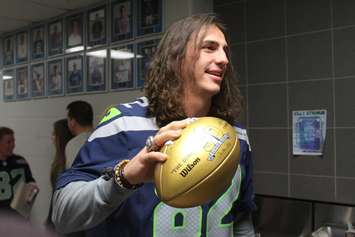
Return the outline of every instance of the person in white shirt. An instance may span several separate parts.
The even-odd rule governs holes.
[[[70,168],[75,159],[75,158],[79,151],[82,145],[84,145],[91,133],[93,128],[93,111],[92,107],[88,102],[79,100],[78,101],[74,101],[67,105],[67,117],[68,127],[71,132],[75,137],[69,141],[65,149],[66,161],[66,168]]]
[[[80,23],[78,20],[75,19],[71,21],[71,26],[68,37],[68,45],[69,47],[79,45],[83,43],[81,28]]]

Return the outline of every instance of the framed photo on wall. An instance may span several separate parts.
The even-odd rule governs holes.
[[[10,65],[14,64],[14,37],[12,36],[8,36],[4,38],[3,43],[3,62],[4,66]]]
[[[160,0],[139,0],[138,21],[138,35],[143,35],[148,34],[157,33],[161,32],[162,28],[162,1]]]
[[[133,34],[133,20],[132,22],[133,16],[133,8],[132,4],[133,4],[132,0],[122,0],[120,1],[116,1],[112,3],[112,24],[111,35],[112,41],[116,41],[128,39],[132,38]]]
[[[16,69],[16,99],[24,99],[29,98],[29,89],[28,72],[28,68],[29,67],[25,66]]]
[[[31,87],[31,96],[32,98],[41,97],[45,96],[45,67],[44,63],[38,63],[40,64],[31,65],[31,77],[30,81]]]
[[[88,45],[90,46],[101,45],[106,43],[106,8],[107,7],[103,6],[102,7],[96,8],[89,11],[88,16],[88,22],[87,27],[88,25],[87,33]]]
[[[87,91],[91,92],[96,91],[105,91],[106,89],[106,57],[90,56],[90,52],[88,52],[87,55],[86,59],[87,63]],[[107,52],[106,49],[103,51]]]
[[[77,55],[70,57],[66,58],[66,78],[65,82],[66,88],[66,92],[67,94],[78,93],[83,92],[84,87],[84,83],[83,56],[81,55]]]
[[[12,68],[11,70],[4,70],[3,73],[2,82],[3,80],[3,100],[6,101],[10,101],[14,100],[15,96],[15,72]]]
[[[158,38],[157,40],[152,40],[140,43],[137,46],[137,64],[138,68],[137,85],[138,88],[142,88],[144,84],[144,80],[147,70],[150,65],[151,60],[156,51],[157,46],[159,42]]]
[[[40,59],[44,58],[44,50],[45,46],[44,33],[44,26],[38,26],[40,27],[33,28],[31,31],[31,59]]]
[[[48,30],[47,34],[48,40],[48,55],[51,56],[64,53],[63,52],[63,21],[61,20],[57,20],[48,24]]]
[[[64,93],[64,79],[63,60],[61,59],[54,59],[56,60],[49,61],[47,65],[47,95],[50,96],[54,96],[63,95]]]
[[[134,68],[134,62],[135,56],[133,48],[133,45],[127,45],[125,46],[118,47],[111,49],[111,70],[110,89],[112,90],[129,89],[134,87],[134,74],[133,76]]]
[[[67,17],[66,22],[66,48],[70,48],[83,45],[83,14],[81,13],[79,14],[78,14]]]
[[[16,63],[22,63],[27,61],[28,59],[28,33],[27,31],[23,31],[16,34]]]

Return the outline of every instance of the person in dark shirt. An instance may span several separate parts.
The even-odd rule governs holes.
[[[77,67],[76,63],[74,61],[73,68],[73,69],[71,73],[70,74],[69,80],[70,84],[70,87],[79,87],[81,86],[81,82],[82,78],[81,77],[81,72]]]
[[[36,31],[33,43],[32,53],[34,58],[43,57],[44,51],[44,46],[43,33],[40,29]]]
[[[93,21],[92,30],[92,34],[93,40],[97,40],[102,38],[104,36],[103,33],[103,24],[99,17],[99,15],[100,14],[96,13],[94,23]]]
[[[60,23],[55,23],[55,24],[51,26],[51,30],[49,38],[50,45],[50,49],[54,50],[55,49],[60,49],[62,46],[62,35],[60,31],[58,30],[58,26],[60,26]]]
[[[25,159],[21,156],[14,154],[13,152],[15,145],[14,131],[7,127],[0,127],[0,212],[5,211],[9,212],[13,214],[18,214],[15,210],[10,207],[10,205],[17,187],[21,182],[29,183],[30,182],[35,182],[33,177],[29,166]]]

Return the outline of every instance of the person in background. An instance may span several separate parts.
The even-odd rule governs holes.
[[[21,182],[30,183],[36,180],[33,178],[31,170],[26,160],[21,156],[13,153],[15,146],[15,141],[14,132],[11,128],[5,127],[0,127],[0,212],[5,211],[15,215],[19,215],[10,205],[15,193],[16,189]]]
[[[189,236],[238,237],[255,237],[251,214],[255,207],[252,174],[251,150],[248,141],[246,130],[242,128],[238,121],[242,106],[241,96],[235,80],[230,56],[229,45],[225,37],[226,29],[220,20],[213,14],[201,14],[185,18],[171,25],[163,35],[147,73],[145,83],[145,96],[131,103],[121,104],[110,109],[79,153],[73,166],[59,177],[53,201],[53,220],[58,231],[65,233],[82,229],[93,228],[98,231],[96,236],[145,237]],[[210,116],[221,118],[233,125],[237,131],[240,144],[240,164],[229,189],[216,200],[191,208],[173,208],[160,201],[156,193],[153,181],[155,165],[170,158],[165,154],[158,151],[167,141],[172,141],[180,137],[182,130],[191,122],[191,118],[205,117]]]
[[[103,38],[104,36],[104,27],[103,22],[98,13],[96,13],[95,16],[95,18],[92,25],[92,39],[95,40],[99,40]]]
[[[32,55],[36,58],[43,56],[44,52],[44,42],[43,31],[41,29],[37,29],[35,32],[35,35],[33,43],[32,51]]]
[[[124,3],[123,4],[119,6],[119,14],[115,21],[115,32],[119,34],[126,34],[130,32],[130,26],[129,13],[127,7]]]
[[[37,94],[41,95],[44,91],[44,81],[43,74],[39,73],[34,71],[33,73],[32,90],[34,94]]]
[[[20,33],[17,42],[17,57],[19,60],[23,60],[27,59],[27,34],[25,33]]]
[[[5,39],[6,45],[4,52],[4,64],[7,65],[12,64],[13,62],[13,46],[11,38],[6,40]]]
[[[65,149],[65,154],[67,159],[66,164],[67,169],[71,166],[77,154],[81,147],[86,141],[91,133],[93,128],[93,111],[92,107],[88,102],[79,100],[78,101],[74,101],[67,105],[67,119],[68,127],[71,132],[75,137],[68,143]]]
[[[82,84],[83,83],[82,78],[82,71],[81,66],[79,69],[78,67],[76,63],[77,62],[73,62],[72,67],[72,69],[69,76],[69,87],[73,88],[80,87]]]
[[[62,33],[57,28],[61,26],[60,23],[54,23],[50,28],[50,33],[49,38],[50,48],[53,49],[58,49],[62,47]]]
[[[100,67],[102,68],[103,66],[103,60],[100,60],[100,63],[99,60],[99,59],[95,57],[91,61],[90,59],[91,64],[90,66],[92,69],[90,77],[91,77],[91,85],[98,85],[102,84],[104,80],[103,81],[103,76],[101,72]]]
[[[49,84],[51,86],[49,86],[52,93],[60,92],[60,91],[62,87],[62,76],[61,72],[60,72],[57,64],[55,64],[52,66],[52,70],[53,70],[50,75]]]
[[[83,43],[82,34],[82,23],[80,19],[75,19],[75,18],[70,21],[70,23],[68,39],[67,43],[68,47],[79,45]]]
[[[61,172],[62,173],[65,170],[66,166],[65,148],[69,140],[73,138],[73,136],[68,127],[67,119],[61,119],[56,121],[53,125],[52,140],[53,144],[55,147],[55,154],[54,159],[51,165],[50,176],[50,180],[53,194],[54,190],[57,178]],[[52,206],[50,205],[49,213],[46,222],[46,224],[49,229],[54,230],[53,224],[51,220]]]
[[[52,141],[55,147],[55,156],[53,161],[51,165],[50,179],[52,188],[52,190],[54,190],[57,178],[61,172],[62,173],[65,170],[66,166],[66,160],[65,151],[67,143],[74,137],[70,130],[69,131],[67,119],[61,119],[59,120],[58,120],[54,123],[53,128]]]

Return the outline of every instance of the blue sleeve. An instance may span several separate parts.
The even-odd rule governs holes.
[[[246,141],[241,141],[241,156],[240,165],[242,169],[242,183],[240,193],[240,195],[235,206],[235,210],[237,213],[242,212],[250,212],[255,210],[256,208],[254,200],[254,196],[253,175],[253,167],[252,154]]]

